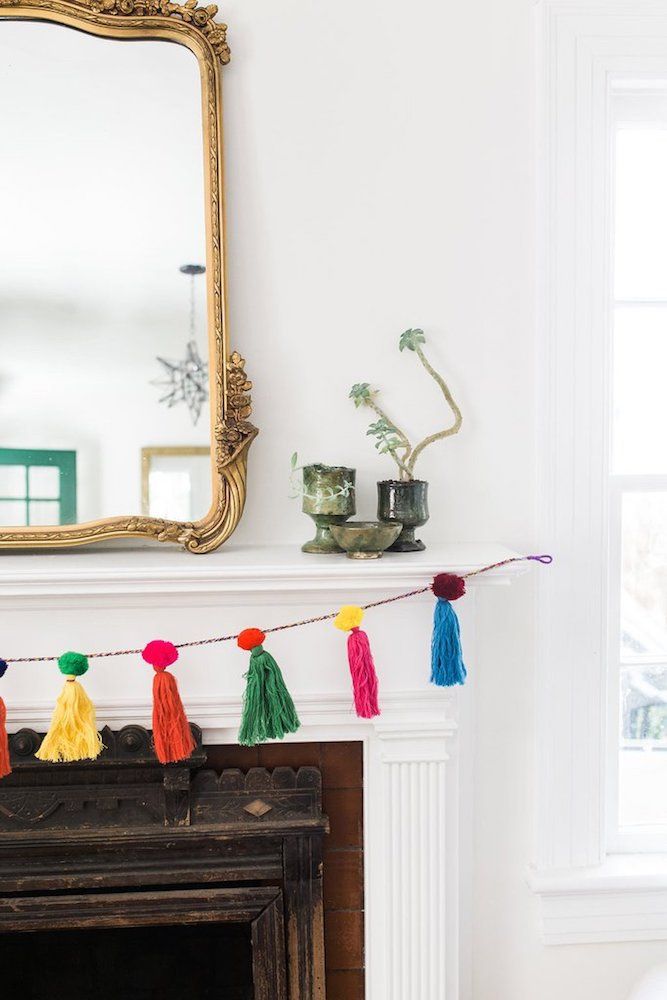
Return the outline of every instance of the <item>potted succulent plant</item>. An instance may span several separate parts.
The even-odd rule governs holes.
[[[380,520],[403,523],[403,529],[397,540],[391,547],[390,551],[422,551],[425,547],[422,541],[415,539],[415,529],[428,521],[428,483],[414,478],[415,463],[425,448],[437,441],[458,434],[462,424],[462,414],[444,379],[430,364],[423,351],[426,338],[422,329],[409,329],[402,334],[399,341],[399,351],[409,350],[415,354],[424,368],[438,385],[453,416],[453,421],[449,426],[426,437],[414,446],[406,435],[377,403],[378,390],[371,388],[370,383],[357,383],[351,389],[350,396],[356,407],[366,407],[373,411],[377,418],[368,428],[367,435],[375,438],[375,446],[380,454],[388,454],[398,466],[398,479],[378,482],[378,516]]]

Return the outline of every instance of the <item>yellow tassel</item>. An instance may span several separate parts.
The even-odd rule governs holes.
[[[104,748],[101,738],[97,730],[95,708],[84,688],[75,678],[71,676],[66,682],[56,703],[49,730],[35,756],[40,760],[54,762],[63,762],[87,759],[96,759]]]
[[[341,608],[334,622],[335,627],[345,631],[349,631],[360,626],[363,619],[363,611],[361,607],[349,605]]]

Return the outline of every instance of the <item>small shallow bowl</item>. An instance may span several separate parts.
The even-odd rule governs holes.
[[[348,558],[359,559],[371,559],[381,557],[383,552],[396,541],[402,529],[401,524],[372,521],[359,521],[336,525],[331,525],[330,530],[334,539],[340,547],[346,551]]]

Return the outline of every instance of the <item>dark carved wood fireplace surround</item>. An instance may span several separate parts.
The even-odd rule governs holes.
[[[25,729],[11,737],[14,772],[0,784],[0,932],[194,924],[215,921],[251,925],[255,1000],[325,1000],[322,888],[322,839],[329,826],[321,808],[321,775],[314,767],[237,770],[208,771],[199,731],[197,748],[187,763],[161,767],[151,750],[150,733],[141,727],[129,726],[117,732],[102,730],[106,750],[96,762],[48,766],[34,759],[41,735]]]

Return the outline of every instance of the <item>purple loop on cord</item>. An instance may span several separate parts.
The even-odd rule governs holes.
[[[542,554],[538,555],[530,555],[526,557],[527,560],[536,561],[542,564],[548,565],[553,562],[553,557],[549,554]]]

